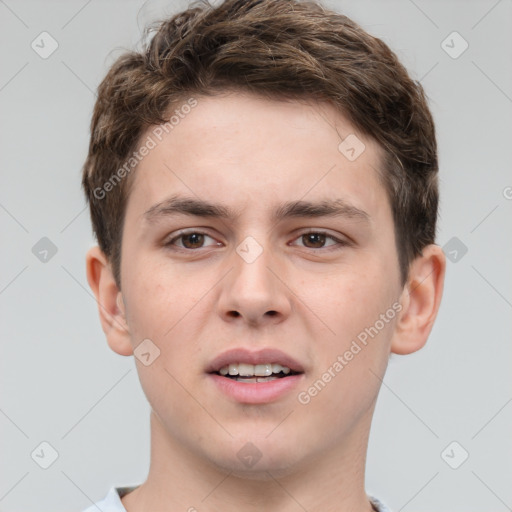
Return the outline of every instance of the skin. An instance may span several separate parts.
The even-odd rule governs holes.
[[[142,340],[150,338],[161,353],[148,367],[135,358],[140,381],[151,408],[151,464],[147,481],[121,501],[129,512],[190,510],[259,511],[372,511],[364,489],[365,461],[372,415],[390,353],[409,354],[424,347],[440,305],[446,264],[441,247],[430,244],[411,265],[408,283],[401,287],[391,207],[377,175],[382,150],[373,140],[358,133],[339,113],[325,103],[273,101],[238,92],[220,96],[198,98],[198,105],[144,158],[137,168],[127,205],[122,245],[121,290],[116,286],[110,264],[97,246],[87,253],[87,277],[98,302],[101,322],[111,350],[129,357]],[[298,387],[270,404],[239,404],[220,393],[204,370],[209,362],[226,349],[242,346],[253,349],[273,346],[292,356],[304,366],[305,373]],[[315,201],[340,198],[368,213],[368,221],[343,217],[297,218],[273,222],[270,215],[276,204],[296,200]],[[213,219],[181,215],[148,222],[143,213],[173,194],[219,203],[239,211],[234,219]],[[297,396],[325,373],[363,330],[372,325],[395,303],[402,310],[307,404],[300,403]],[[264,250],[254,262],[248,264],[235,250],[248,235],[254,238]],[[351,133],[365,143],[365,151],[352,162],[337,147]],[[249,441],[261,452],[261,459],[249,469],[236,454]],[[351,243],[342,246],[327,237],[324,242],[302,236],[310,227]],[[182,228],[207,234],[202,243],[189,237],[165,246]]]

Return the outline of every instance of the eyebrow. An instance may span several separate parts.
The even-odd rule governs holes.
[[[272,213],[271,220],[275,222],[290,218],[344,217],[366,222],[370,222],[370,217],[367,213],[342,199],[326,199],[318,202],[313,202],[300,200],[283,203],[277,206]],[[177,215],[187,215],[208,218],[235,219],[240,216],[240,211],[225,206],[194,198],[175,195],[150,207],[144,214],[144,218],[151,223],[167,217]]]

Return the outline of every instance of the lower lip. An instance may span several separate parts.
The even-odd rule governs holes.
[[[271,381],[256,383],[247,383],[241,382],[224,377],[217,374],[209,374],[213,381],[223,393],[238,402],[252,404],[261,404],[275,401],[295,388],[303,377],[304,374],[298,374],[276,379]]]

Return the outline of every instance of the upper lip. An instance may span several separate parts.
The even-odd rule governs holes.
[[[258,364],[273,363],[286,367],[295,372],[300,373],[304,372],[302,365],[290,356],[279,350],[271,348],[267,348],[256,350],[250,350],[246,348],[234,348],[224,352],[212,360],[206,369],[207,373],[212,373],[217,372],[222,368],[231,364],[242,363],[256,365]]]

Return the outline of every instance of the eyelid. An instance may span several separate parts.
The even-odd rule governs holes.
[[[322,229],[308,228],[304,231],[301,231],[294,239],[294,241],[299,239],[303,236],[311,233],[324,235],[332,240],[337,243],[330,246],[319,248],[318,249],[305,247],[303,248],[313,251],[321,251],[326,252],[330,250],[335,250],[345,246],[347,246],[351,243],[347,240],[336,236],[329,232]]]
[[[298,240],[303,236],[311,233],[324,235],[332,240],[336,243],[326,247],[314,248],[302,247],[305,249],[316,252],[320,251],[325,252],[338,249],[351,245],[351,242],[345,238],[338,237],[325,230],[317,228],[307,228],[298,232],[294,237],[292,241]],[[196,228],[188,228],[177,232],[169,240],[164,242],[164,246],[169,247],[174,247],[178,250],[189,252],[197,252],[203,249],[214,246],[219,244],[214,244],[196,249],[189,249],[175,245],[174,242],[184,236],[191,234],[200,234],[215,239],[214,237],[207,232]]]
[[[187,235],[194,234],[198,234],[206,236],[215,239],[214,237],[207,232],[199,229],[187,228],[189,229],[184,229],[177,232],[169,239],[166,239],[163,244],[165,246],[173,246],[184,251],[191,252],[206,248],[202,247],[198,249],[188,249],[183,247],[175,246],[174,242]],[[213,244],[207,247],[215,246],[217,244]]]

